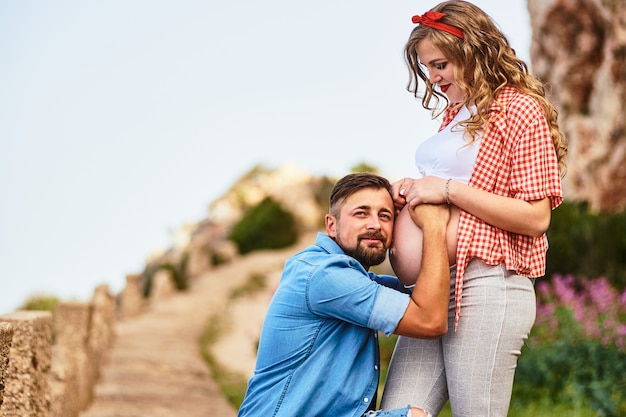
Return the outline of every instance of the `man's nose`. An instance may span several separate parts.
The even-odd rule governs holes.
[[[380,219],[376,216],[371,216],[367,226],[368,226],[368,229],[372,229],[377,230],[381,228],[380,221]]]

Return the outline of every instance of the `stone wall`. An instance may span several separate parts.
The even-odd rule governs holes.
[[[0,322],[0,409],[3,402],[3,394],[9,362],[9,357],[10,351],[13,335],[13,328],[10,323]]]
[[[0,416],[5,417],[48,417],[51,401],[50,388],[48,378],[51,364],[52,350],[52,316],[50,312],[32,311],[18,311],[13,313],[0,316],[0,322],[9,323],[13,329],[13,334],[9,356],[9,360],[5,375],[5,384],[3,396],[3,403],[0,409]]]
[[[101,366],[115,338],[115,321],[122,319],[122,311],[128,317],[139,314],[147,302],[140,294],[138,275],[129,275],[126,287],[119,297],[113,297],[107,285],[98,286],[89,302],[60,302],[53,313],[41,311],[18,311],[0,315],[0,417],[77,417],[90,404]],[[160,298],[167,296],[161,293]]]

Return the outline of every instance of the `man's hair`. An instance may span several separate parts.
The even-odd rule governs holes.
[[[387,179],[378,175],[369,173],[362,172],[349,174],[338,180],[330,194],[330,213],[338,217],[340,211],[340,207],[349,196],[365,188],[386,189],[391,194],[391,184]]]

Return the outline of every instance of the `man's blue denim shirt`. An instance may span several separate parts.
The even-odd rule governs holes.
[[[319,233],[315,244],[290,258],[285,265],[279,286],[267,311],[260,339],[255,372],[249,381],[247,393],[238,413],[239,417],[259,416],[310,417],[318,416],[347,417],[360,416],[376,404],[371,404],[376,392],[379,378],[379,351],[377,335],[379,330],[388,335],[394,332],[409,303],[409,296],[396,278],[369,273],[354,258],[347,256],[335,242],[324,234]]]

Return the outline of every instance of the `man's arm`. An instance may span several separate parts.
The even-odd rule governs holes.
[[[450,276],[446,237],[446,228],[450,215],[448,205],[437,205],[421,204],[411,210],[411,216],[416,225],[423,230],[422,264],[410,302],[404,315],[397,326],[395,333],[401,335],[419,338],[435,338],[440,337],[448,331],[448,307],[450,295]]]

